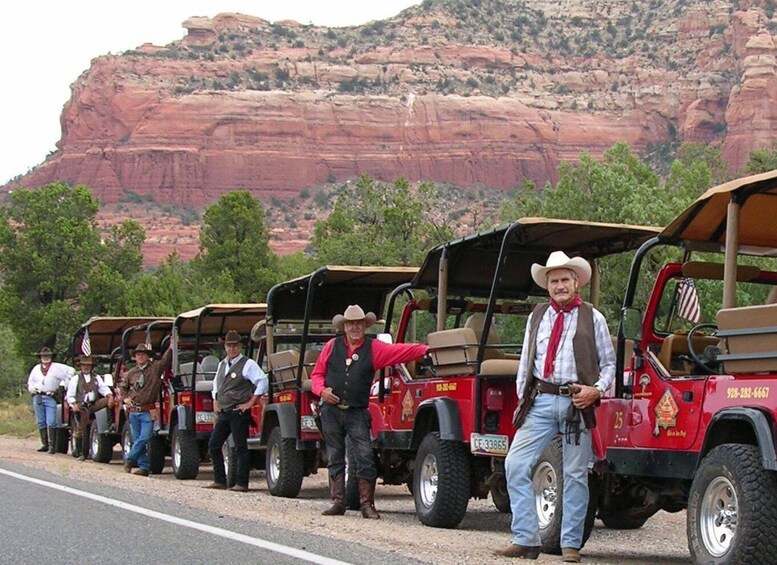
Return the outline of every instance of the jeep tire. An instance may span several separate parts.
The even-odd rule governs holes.
[[[280,428],[276,426],[271,431],[268,440],[266,452],[265,475],[269,492],[274,496],[289,498],[294,498],[300,493],[304,472],[304,454],[296,449],[296,439],[281,437]]]
[[[98,426],[96,421],[92,421],[90,428],[89,439],[88,445],[81,446],[85,451],[90,449],[92,460],[99,463],[110,463],[113,453],[113,441],[109,434],[99,432]]]
[[[128,419],[124,424],[122,430],[121,440],[122,452],[122,460],[126,461],[128,455],[131,449],[132,445],[132,436],[131,427]]]
[[[181,430],[176,424],[171,435],[171,459],[173,471],[177,479],[184,480],[196,479],[199,469],[200,456],[198,444],[196,438],[193,433],[186,430]]]
[[[758,563],[777,563],[777,546],[773,541],[773,533],[777,527],[777,475],[763,468],[759,449],[754,445],[724,444],[713,449],[701,462],[692,484],[689,496],[687,515],[687,533],[689,549],[694,562],[711,564]]]
[[[414,466],[413,491],[416,513],[422,523],[428,526],[443,528],[456,528],[461,522],[466,512],[471,492],[470,477],[471,473],[469,455],[464,443],[454,440],[441,440],[439,432],[433,432],[426,435],[418,449]]]
[[[501,513],[511,513],[511,505],[509,495],[505,481],[503,480],[497,484],[491,485],[490,490],[492,501],[496,509]]]
[[[160,474],[163,472],[165,460],[165,442],[164,438],[154,433],[147,443],[147,453],[149,464],[149,470],[151,474]]]
[[[535,495],[536,509],[540,526],[541,548],[542,553],[561,555],[561,537],[563,506],[563,440],[561,436],[556,436],[541,455],[532,473],[532,483]],[[598,483],[589,472],[589,502],[584,524],[582,547],[588,540],[592,531],[596,514],[599,490]]]

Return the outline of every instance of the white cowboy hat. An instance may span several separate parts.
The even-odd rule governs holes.
[[[532,265],[531,270],[532,277],[536,284],[542,288],[547,290],[547,276],[548,272],[558,269],[569,269],[577,273],[579,287],[583,286],[589,282],[591,278],[591,268],[589,263],[581,257],[577,257],[571,258],[562,251],[554,251],[549,256],[545,266],[536,263]]]
[[[335,315],[332,321],[333,326],[339,331],[343,330],[344,323],[347,321],[355,321],[364,320],[366,329],[370,327],[376,323],[377,319],[376,315],[371,312],[365,313],[361,307],[357,305],[349,305],[341,316],[340,314]]]

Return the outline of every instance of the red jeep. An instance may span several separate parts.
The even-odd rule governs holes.
[[[318,398],[312,395],[308,376],[324,343],[336,335],[331,320],[337,314],[342,313],[349,304],[359,304],[363,309],[380,315],[384,312],[387,295],[399,285],[407,284],[417,272],[417,268],[409,267],[324,266],[310,274],[272,287],[267,296],[267,327],[257,328],[252,337],[264,344],[260,351],[267,351],[270,374],[270,395],[266,407],[255,408],[257,426],[250,429],[249,448],[258,454],[264,451],[264,461],[255,461],[256,466],[265,468],[268,490],[275,496],[296,497],[300,491],[303,479],[326,464],[322,438],[316,422]],[[348,507],[359,507],[356,481],[348,481]]]
[[[602,461],[595,466],[598,513],[608,526],[638,528],[660,508],[671,512],[687,508],[687,531],[689,550],[696,563],[777,563],[777,546],[770,541],[777,519],[777,444],[775,435],[777,358],[777,270],[773,258],[777,252],[777,171],[745,178],[709,190],[658,235],[641,246],[634,259],[624,299],[617,351],[618,367],[625,370],[624,381],[617,381],[613,398],[605,399],[597,412],[598,455]]]
[[[114,375],[122,375],[121,369],[116,369],[126,363],[126,338],[134,328],[164,321],[164,318],[139,317],[93,317],[82,325],[75,334],[71,342],[71,355],[74,360],[86,351],[90,351],[94,361],[94,371],[102,376],[107,386],[112,387],[119,382],[114,382]],[[90,428],[88,442],[84,442],[84,449],[89,451],[94,462],[108,463],[112,460],[114,446],[121,441],[124,417],[122,408],[113,409],[114,421],[109,420],[108,410],[102,410],[96,413]],[[66,402],[63,402],[63,410],[62,421],[66,423],[72,453],[74,446],[74,436],[71,432],[74,428],[73,416]],[[84,345],[84,341],[86,334],[89,339],[89,346]],[[135,338],[134,344],[143,339]],[[167,318],[168,325],[172,319]]]
[[[510,420],[517,403],[515,381],[526,318],[537,302],[547,299],[547,292],[534,284],[530,272],[531,263],[544,263],[551,252],[560,249],[572,256],[580,255],[592,261],[634,249],[659,230],[644,227],[533,218],[524,218],[513,223],[446,243],[431,250],[410,287],[427,290],[432,294],[431,300],[416,296],[404,306],[397,332],[397,341],[427,340],[431,348],[432,366],[414,365],[396,367],[389,378],[380,380],[370,405],[379,472],[385,484],[407,484],[414,496],[417,516],[424,524],[435,527],[455,528],[462,521],[471,497],[484,498],[490,493],[499,511],[510,512],[505,483],[503,463],[514,431]],[[555,499],[562,489],[546,466],[540,465],[537,486],[537,502],[542,522],[542,535],[546,551],[559,551],[560,507],[555,512]],[[588,300],[596,304],[599,299],[599,271],[595,267]],[[392,318],[394,299],[407,294],[407,289],[397,289],[389,305],[387,319]]]
[[[194,479],[198,476],[200,463],[208,459],[208,443],[215,421],[213,409],[212,386],[219,361],[224,355],[223,338],[228,331],[235,330],[244,338],[246,349],[242,352],[249,357],[253,357],[253,342],[248,337],[254,325],[264,319],[267,308],[265,304],[211,304],[178,315],[173,324],[172,344],[173,350],[172,377],[162,389],[161,394],[158,426],[152,441],[163,442],[165,446],[163,452],[170,452],[173,471],[177,479]],[[163,458],[151,462],[151,473],[160,473],[165,463]],[[231,460],[226,459],[227,466]]]

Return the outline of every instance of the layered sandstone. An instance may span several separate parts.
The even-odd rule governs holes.
[[[184,39],[164,47],[145,45],[129,54],[100,56],[72,86],[72,96],[63,111],[59,150],[13,186],[38,186],[55,181],[86,184],[106,203],[124,201],[128,194],[151,196],[156,202],[199,207],[234,189],[248,189],[264,200],[297,195],[301,189],[369,173],[380,179],[434,180],[466,187],[515,188],[529,178],[539,186],[554,179],[559,162],[576,160],[583,151],[597,156],[618,141],[627,141],[638,153],[657,145],[696,141],[720,146],[731,169],[740,167],[753,149],[770,148],[777,123],[777,60],[773,35],[775,17],[761,2],[713,0],[612,3],[599,0],[532,1],[492,0],[429,0],[390,19],[356,28],[329,29],[234,14],[186,19]]]

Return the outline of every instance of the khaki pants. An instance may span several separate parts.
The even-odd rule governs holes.
[[[88,431],[91,423],[92,415],[98,411],[108,406],[108,397],[102,397],[97,400],[87,409],[83,408],[83,406],[79,412],[74,411],[75,421],[76,423],[75,436],[83,438],[88,437]]]

